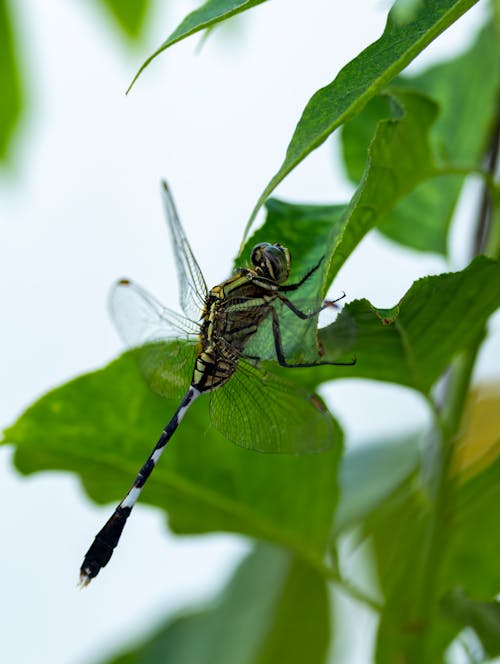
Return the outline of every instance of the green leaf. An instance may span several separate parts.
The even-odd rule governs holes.
[[[375,660],[377,664],[391,664],[402,661],[408,664],[416,664],[420,661],[443,661],[438,653],[426,659],[419,650],[429,638],[428,616],[421,613],[421,599],[426,590],[425,570],[431,520],[430,511],[424,491],[415,478],[411,478],[396,490],[367,520],[366,533],[371,534],[378,576],[378,582],[385,599],[384,608],[380,617]],[[441,647],[441,652],[454,635],[451,630]],[[418,636],[418,644],[414,646],[414,641]],[[427,591],[434,592],[432,585]]]
[[[16,49],[9,11],[9,5],[8,0],[0,0],[0,87],[2,98],[0,105],[0,161],[6,161],[9,155],[9,151],[15,128],[19,120],[23,104],[19,66],[16,57]]]
[[[324,662],[329,638],[329,611],[327,589],[324,581],[314,570],[283,551],[260,545],[242,563],[213,606],[197,613],[185,614],[171,620],[146,642],[131,651],[112,660],[112,664],[156,664],[160,662],[174,662],[195,664],[274,664],[281,661],[290,664],[320,664]]]
[[[383,215],[418,184],[435,173],[435,166],[429,139],[429,133],[437,114],[437,107],[432,101],[418,93],[399,91],[392,91],[391,100],[394,116],[401,119],[384,120],[378,124],[375,136],[370,146],[368,163],[362,180],[343,217],[344,230],[336,247],[329,271],[328,281],[330,282],[365,234],[379,223]],[[423,222],[413,231],[425,236],[427,229]]]
[[[126,92],[128,93],[141,73],[150,63],[156,57],[170,46],[195,33],[205,29],[210,28],[223,21],[235,15],[252,8],[266,1],[267,0],[207,0],[203,5],[187,15],[179,25],[161,45],[142,65],[134,77]]]
[[[354,357],[357,361],[355,366],[315,367],[294,372],[294,379],[313,390],[321,382],[344,377],[359,377],[398,383],[418,390],[426,394],[445,370],[453,356],[468,344],[482,328],[486,320],[500,305],[500,265],[496,260],[480,257],[463,271],[428,277],[417,281],[393,309],[378,309],[365,300],[354,301],[345,306],[335,322],[318,333],[320,347],[324,352],[321,359],[331,361],[348,361]],[[349,242],[347,230],[342,236],[344,217],[342,206],[312,206],[291,204],[271,199],[267,203],[266,223],[247,242],[236,264],[243,264],[255,243],[263,241],[280,242],[290,249],[292,260],[291,282],[300,279],[322,255],[333,256],[331,275],[356,243],[355,237]],[[315,292],[324,292],[325,269],[323,263],[311,280],[311,290],[304,294],[312,298]],[[421,97],[409,95],[419,109],[422,122],[426,121],[420,105]],[[397,126],[403,137],[408,135],[402,127],[409,115],[405,115]],[[273,363],[272,372],[288,375],[286,369],[281,370]],[[313,349],[316,332],[314,325],[309,330],[315,336],[308,342]],[[292,315],[289,328],[296,333],[298,329]],[[461,297],[452,297],[457,292]],[[428,151],[424,145],[422,153]]]
[[[500,569],[498,565],[498,552],[500,545],[500,532],[498,528],[498,502],[500,498],[500,457],[483,471],[465,483],[455,485],[447,477],[448,487],[444,490],[445,504],[436,516],[432,510],[432,502],[420,483],[409,481],[395,492],[368,520],[367,532],[372,533],[380,584],[386,600],[378,635],[377,662],[403,662],[442,661],[443,652],[463,627],[465,620],[480,633],[481,638],[490,633],[492,615],[489,611],[487,616],[476,606],[461,606],[461,621],[457,622],[458,605],[450,611],[450,591],[460,586],[468,596],[493,599],[500,590]]]
[[[436,156],[442,164],[469,165],[480,166],[489,142],[498,112],[498,96],[500,89],[500,51],[498,27],[490,20],[479,33],[476,40],[464,54],[449,61],[436,65],[416,76],[398,79],[398,87],[403,86],[411,90],[417,90],[433,99],[440,106],[440,113],[431,131],[431,139]]]
[[[224,439],[209,423],[209,395],[195,402],[173,438],[166,453],[148,481],[143,494],[144,501],[168,510],[171,529],[177,532],[193,533],[232,531],[270,540],[289,547],[306,559],[320,564],[328,541],[337,495],[336,473],[342,446],[342,435],[337,426],[333,449],[326,453],[306,456],[263,455],[241,449]],[[5,433],[4,442],[16,445],[15,465],[24,474],[47,469],[59,469],[78,473],[90,497],[101,503],[120,500],[179,403],[163,400],[149,391],[130,355],[124,355],[103,369],[80,377],[48,393],[27,410]]]
[[[378,441],[346,450],[341,462],[339,472],[339,482],[340,494],[334,524],[334,531],[337,535],[341,531],[359,522],[375,509],[384,499],[392,493],[411,472],[415,470],[419,456],[418,449],[419,435],[401,439],[386,441]]]
[[[485,651],[491,658],[500,655],[500,602],[496,601],[484,602],[470,599],[461,588],[455,588],[443,598],[441,605],[447,616],[456,621],[463,627],[472,627],[481,641]]]
[[[450,548],[442,583],[445,590],[459,585],[470,595],[474,597],[492,598],[500,592],[500,568],[498,564],[498,552],[500,548],[500,532],[498,528],[498,506],[500,499],[500,455],[482,471],[458,487],[454,495],[455,505],[455,514],[449,525],[454,529],[450,538]],[[500,436],[496,447],[500,450]]]
[[[98,0],[104,6],[115,21],[117,25],[126,36],[132,39],[138,39],[144,27],[147,15],[151,5],[150,0]]]
[[[379,123],[384,120],[397,119],[397,115],[401,116],[401,112],[397,113],[398,109],[401,109],[401,104],[394,105],[392,96],[385,91],[373,97],[360,112],[342,126],[340,134],[341,138],[342,158],[345,171],[350,180],[357,186],[360,182],[367,167],[369,147],[375,135]]]
[[[347,303],[333,324],[318,330],[317,334],[321,360],[333,362],[347,362],[354,357],[357,363],[352,366],[321,366],[294,372],[294,380],[313,390],[321,383],[340,378],[365,378],[401,384],[427,394],[446,369],[453,357],[475,339],[491,314],[500,307],[500,261],[479,256],[463,271],[427,277],[417,280],[397,305],[391,309],[378,309],[364,299]],[[289,370],[281,368],[273,362],[264,364],[276,374],[289,378]],[[323,237],[320,233],[315,237],[316,224],[310,224],[311,235],[321,242]]]
[[[359,112],[368,101],[382,89],[432,41],[472,6],[477,0],[425,0],[419,4],[411,21],[402,24],[391,11],[383,35],[342,69],[333,82],[316,92],[306,106],[289,145],[283,164],[268,184],[257,203],[249,224],[265,200],[286,175],[312,151],[321,145],[335,129]]]
[[[481,331],[488,318],[500,305],[500,262],[479,256],[463,271],[422,278],[415,282],[397,306],[390,310],[374,308],[367,300],[359,300],[348,304],[333,324],[319,331],[319,342],[324,351],[323,359],[332,360],[354,356],[358,361],[353,367],[319,367],[314,370],[318,381],[346,377],[360,377],[399,383],[416,389],[426,394],[445,370],[453,356],[468,345]]]
[[[493,129],[497,112],[497,101],[500,88],[500,52],[497,28],[491,20],[479,34],[477,40],[468,51],[461,56],[435,66],[416,77],[397,78],[398,89],[404,88],[426,94],[439,105],[440,112],[436,121],[430,129],[430,140],[434,160],[445,167],[450,166],[480,168]],[[379,224],[379,230],[395,241],[419,250],[446,253],[448,232],[457,201],[465,179],[463,175],[454,174],[431,178],[420,184],[394,207],[385,213]],[[342,132],[343,155],[349,177],[356,183],[360,181],[367,157],[369,144],[379,121],[391,117],[391,110],[386,97],[374,97],[357,116],[344,125]]]

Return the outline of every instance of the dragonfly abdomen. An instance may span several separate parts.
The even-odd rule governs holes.
[[[120,539],[122,532],[145,483],[159,460],[167,444],[190,406],[200,393],[195,387],[190,386],[185,396],[177,410],[163,431],[158,441],[136,477],[128,492],[104,526],[95,537],[93,542],[86,554],[80,570],[80,586],[85,587],[109,561]]]

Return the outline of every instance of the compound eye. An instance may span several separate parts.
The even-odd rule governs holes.
[[[269,246],[268,243],[262,243],[257,245],[252,249],[251,256],[251,261],[254,266],[257,267],[261,266],[262,262],[263,254],[263,250],[264,252],[266,246]]]
[[[288,250],[284,247],[278,244],[262,243],[253,248],[251,256],[252,263],[258,268],[262,275],[269,279],[280,283],[284,281],[288,278],[290,269],[290,256]]]

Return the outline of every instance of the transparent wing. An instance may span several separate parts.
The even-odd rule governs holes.
[[[127,280],[121,280],[114,286],[110,295],[110,312],[115,325],[126,346],[133,350],[142,373],[153,390],[166,398],[182,398],[190,383],[194,364],[198,325],[165,307],[142,287]]]
[[[180,294],[180,303],[183,311],[187,317],[194,321],[198,321],[208,292],[204,277],[191,249],[179,219],[171,193],[166,182],[162,181],[162,188],[163,198],[169,227],[171,232],[174,251],[177,266]]]
[[[210,412],[213,425],[226,437],[241,447],[263,452],[296,454],[315,453],[326,450],[332,445],[335,435],[335,422],[319,397],[296,385],[255,367],[240,359],[237,371],[226,384],[211,394]]]
[[[313,362],[321,360],[317,339],[318,315],[306,320],[302,320],[277,298],[270,305],[276,310],[280,324],[280,331],[281,341],[285,356],[290,362]],[[230,308],[232,318],[238,317],[240,327],[255,320],[261,320],[256,332],[247,343],[243,351],[243,355],[264,360],[277,360],[276,347],[272,327],[272,318],[269,313],[263,321],[260,319],[263,309],[253,305],[254,300],[250,298],[239,297],[230,299],[221,305],[220,310]],[[318,305],[308,299],[296,299],[293,304],[307,314],[317,309]]]

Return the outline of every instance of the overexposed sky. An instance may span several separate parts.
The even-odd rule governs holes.
[[[0,172],[0,274],[2,279],[1,374],[0,427],[8,426],[36,398],[55,385],[107,363],[123,349],[106,312],[106,297],[115,278],[129,275],[177,310],[176,276],[161,207],[159,180],[168,177],[187,233],[210,286],[226,277],[240,242],[245,222],[262,188],[280,164],[300,113],[313,91],[332,80],[340,68],[382,33],[388,3],[364,0],[345,2],[282,0],[266,3],[237,20],[232,30],[215,31],[197,54],[198,37],[188,39],[157,59],[126,98],[124,92],[138,66],[193,6],[191,2],[176,0],[157,7],[147,46],[130,53],[95,6],[69,0],[18,0],[14,5],[20,35],[27,49],[25,60],[30,105],[12,173]],[[84,593],[75,589],[81,558],[111,509],[90,504],[74,475],[44,472],[24,479],[11,467],[11,449],[0,448],[0,487],[2,544],[0,548],[2,651],[4,661],[19,664],[82,664],[106,655],[173,610],[214,594],[248,546],[245,541],[229,535],[179,539],[166,535],[161,512],[138,505],[112,563]],[[396,249],[390,242],[370,235],[341,272],[335,286],[351,298],[366,297],[378,306],[392,306],[419,276],[448,269],[442,258]],[[425,408],[415,395],[394,386],[343,380],[325,391],[352,445],[386,430],[386,420],[399,410],[401,430],[426,420]],[[336,139],[322,146],[281,185],[275,195],[297,201],[342,202],[352,190],[339,170]],[[472,11],[432,46],[415,66],[449,55],[466,44],[483,14],[481,5]],[[57,555],[51,552],[50,541],[57,541]],[[498,349],[498,331],[490,346]]]

